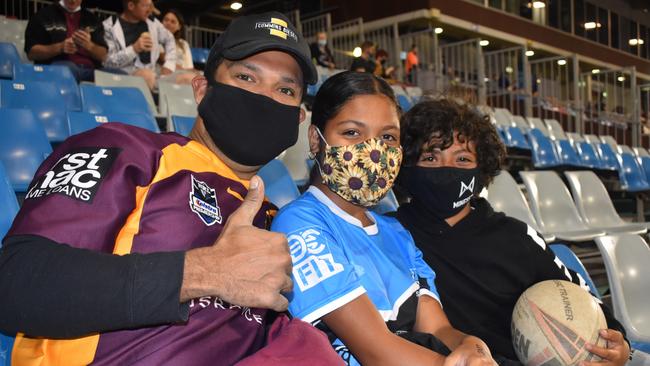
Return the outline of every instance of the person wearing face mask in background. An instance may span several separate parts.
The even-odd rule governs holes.
[[[333,69],[336,67],[332,53],[328,45],[327,33],[322,31],[317,33],[317,41],[310,45],[310,49],[312,57],[317,65],[331,69]]]
[[[0,252],[0,332],[16,336],[11,362],[21,365],[206,365],[210,364],[231,365],[296,365],[305,362],[314,365],[336,365],[340,360],[329,346],[326,336],[309,325],[275,312],[287,309],[288,301],[282,293],[291,290],[291,261],[285,236],[265,230],[276,209],[264,199],[264,184],[255,174],[265,164],[296,142],[300,122],[305,118],[299,106],[307,83],[315,83],[316,75],[306,43],[283,14],[273,12],[236,18],[211,48],[204,76],[195,78],[193,85],[199,113],[189,139],[174,133],[158,134],[120,123],[106,123],[90,131],[70,137],[58,147],[40,167]]]
[[[313,105],[312,124],[309,129],[310,150],[316,164],[311,177],[311,185],[301,197],[285,206],[274,220],[271,229],[287,235],[293,262],[294,291],[287,296],[290,300],[289,310],[293,316],[311,323],[328,334],[333,347],[349,365],[437,365],[462,363],[468,365],[493,365],[490,351],[480,339],[461,333],[451,327],[438,301],[438,296],[434,283],[435,273],[424,263],[409,234],[395,219],[372,213],[369,208],[378,203],[389,191],[399,170],[402,153],[399,143],[399,110],[391,87],[384,81],[370,74],[347,71],[331,76],[318,91]]]
[[[511,341],[511,315],[517,299],[528,288],[538,282],[555,279],[572,281],[589,292],[589,287],[577,273],[567,269],[535,230],[518,220],[494,211],[488,202],[477,195],[500,170],[505,151],[495,128],[487,118],[470,109],[447,100],[420,102],[402,117],[402,145],[404,149],[404,163],[398,179],[398,189],[410,195],[410,202],[400,205],[396,217],[412,235],[426,262],[436,270],[436,284],[440,294],[440,299],[452,325],[462,331],[471,332],[485,341],[493,352],[495,360],[502,365],[519,365]],[[606,360],[593,365],[624,365],[631,351],[624,337],[625,331],[606,306],[602,305],[610,329],[602,331],[601,336],[608,340],[608,349],[594,347],[588,350]]]

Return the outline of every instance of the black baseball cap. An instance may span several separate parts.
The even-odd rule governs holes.
[[[240,60],[263,51],[274,50],[285,51],[294,57],[302,69],[304,81],[308,84],[314,84],[318,79],[317,70],[312,62],[310,48],[302,36],[284,14],[275,11],[258,14],[244,16],[234,19],[223,33],[217,39],[211,49],[205,67],[204,73],[210,85],[215,83],[214,74],[217,67],[222,59],[235,60]]]

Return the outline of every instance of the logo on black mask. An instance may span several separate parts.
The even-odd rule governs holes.
[[[471,193],[472,193],[474,192],[475,178],[476,177],[472,177],[472,179],[468,185],[466,185],[462,180],[461,183],[460,192],[458,197],[460,198],[464,193],[468,191]]]

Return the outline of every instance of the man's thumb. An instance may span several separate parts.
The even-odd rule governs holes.
[[[248,193],[240,207],[230,216],[229,221],[231,224],[242,225],[252,225],[254,218],[261,207],[264,200],[264,184],[261,178],[255,175],[250,181]]]

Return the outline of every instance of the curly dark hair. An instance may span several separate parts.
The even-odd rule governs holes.
[[[462,105],[446,99],[439,100],[429,100],[418,103],[401,117],[401,142],[403,149],[403,166],[412,166],[417,163],[426,146],[427,152],[436,148],[444,150],[453,144],[454,133],[460,143],[473,142],[476,149],[477,165],[480,171],[479,178],[483,186],[487,186],[498,173],[506,155],[506,150],[488,116],[484,116],[475,110],[466,105]],[[427,146],[434,139],[435,144]]]

